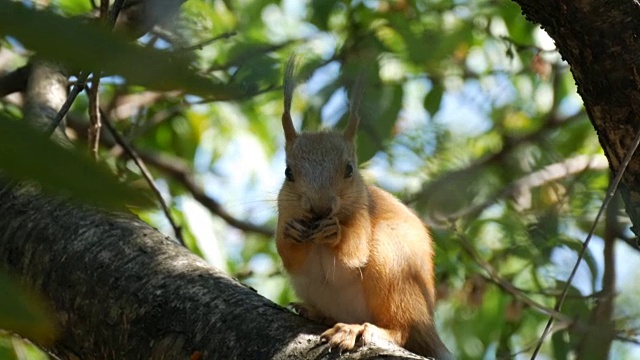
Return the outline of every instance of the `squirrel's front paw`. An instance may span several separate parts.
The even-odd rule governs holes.
[[[305,242],[310,240],[307,235],[309,231],[300,221],[294,219],[290,219],[285,223],[284,230],[284,236],[293,240],[297,242]]]
[[[339,241],[341,232],[341,228],[338,219],[334,217],[333,217],[320,220],[314,224],[313,232],[310,236],[313,242],[318,243],[322,243],[332,245]]]
[[[338,219],[331,217],[313,222],[304,220],[291,219],[286,222],[284,228],[284,235],[291,240],[298,242],[310,242],[334,245],[340,238],[340,225]]]
[[[372,341],[375,331],[378,328],[373,325],[368,323],[360,324],[351,324],[337,323],[330,329],[321,334],[321,341],[329,344],[330,349],[338,349],[340,355],[345,351],[350,351],[362,346],[366,345]]]

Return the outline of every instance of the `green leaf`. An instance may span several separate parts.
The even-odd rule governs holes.
[[[17,333],[22,336],[36,341],[40,343],[48,343],[52,342],[56,335],[56,327],[50,310],[43,300],[35,294],[26,290],[4,273],[0,273],[0,292],[2,295],[0,298],[0,328],[6,330]]]
[[[383,86],[370,91],[364,91],[361,115],[361,123],[357,141],[357,149],[358,161],[362,163],[367,161],[386,145],[387,140],[391,137],[393,127],[395,124],[402,105],[402,100],[403,92],[401,86],[396,85],[392,86]]]
[[[311,8],[313,11],[313,15],[310,20],[315,25],[324,30],[328,29],[328,25],[330,16],[338,1],[334,0],[311,0]]]
[[[186,59],[175,57],[171,53],[132,44],[103,27],[93,23],[87,23],[78,18],[67,19],[47,11],[39,11],[27,8],[16,2],[0,1],[0,34],[9,35],[18,39],[26,47],[37,52],[39,56],[64,64],[73,70],[95,71],[99,70],[111,75],[114,74],[124,76],[129,82],[160,90],[173,90],[180,89],[193,94],[224,99],[236,98],[243,93],[239,86],[215,83],[190,71]],[[42,36],[51,32],[54,28],[57,36]]]
[[[552,342],[552,347],[554,355],[554,359],[561,360],[565,360],[568,358],[569,352],[571,348],[569,343],[568,334],[564,331],[554,332],[551,338]]]
[[[87,13],[92,10],[91,2],[84,0],[59,0],[58,5],[63,12],[68,15],[78,15]]]
[[[425,97],[424,102],[424,107],[429,113],[433,117],[440,107],[441,102],[444,92],[444,87],[439,83],[434,82],[432,88],[429,92]]]
[[[63,148],[49,140],[45,135],[29,127],[24,122],[12,121],[0,118],[0,167],[2,174],[18,180],[34,180],[47,190],[67,195],[79,200],[112,209],[121,209],[124,204],[136,206],[145,206],[151,203],[145,192],[128,187],[120,183],[106,167],[96,163],[81,153]]]

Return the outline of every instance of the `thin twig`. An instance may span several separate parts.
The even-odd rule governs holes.
[[[193,197],[197,201],[214,214],[218,216],[229,225],[242,231],[256,233],[268,237],[272,237],[275,231],[270,227],[256,224],[236,218],[226,210],[222,204],[207,194],[201,185],[198,184],[189,168],[183,160],[175,157],[171,157],[150,152],[141,151],[137,154],[145,163],[156,168],[160,171],[171,177],[182,185]],[[72,117],[69,122],[69,126],[79,134],[86,134],[87,127],[86,122],[80,121]],[[112,147],[116,145],[117,141],[113,138],[103,133],[101,139],[103,146]]]
[[[482,258],[477,252],[465,235],[454,226],[452,226],[452,230],[456,235],[457,239],[462,246],[463,249],[473,260],[477,264],[488,274],[489,279],[505,291],[526,304],[546,315],[549,315],[553,318],[557,318],[563,322],[572,323],[573,319],[541,304],[527,296],[509,282],[502,278],[491,264]]]
[[[99,92],[100,76],[94,73],[94,75],[91,81],[91,86],[88,92],[89,100],[89,111],[90,125],[88,132],[88,140],[90,155],[96,160],[100,157],[98,152],[100,139],[101,119],[99,108],[100,107],[99,100]]]
[[[618,334],[619,335],[615,335],[615,340],[623,342],[631,343],[636,345],[640,345],[640,340],[628,337],[623,336]]]
[[[226,32],[212,38],[190,46],[179,49],[179,51],[185,51],[202,50],[204,46],[206,46],[212,43],[222,39],[227,39],[236,35],[237,35],[237,31],[229,31],[231,32]]]
[[[105,113],[101,111],[104,124],[118,144],[124,149],[128,156],[132,158],[134,162],[141,172],[146,181],[153,191],[161,205],[166,218],[167,218],[173,229],[176,237],[181,244],[185,247],[185,242],[182,233],[181,227],[176,223],[171,214],[169,208],[164,200],[160,191],[156,185],[151,174],[138,154],[120,135],[113,127]]]
[[[262,226],[235,218],[229,213],[225,209],[218,201],[207,195],[202,187],[195,181],[188,168],[183,161],[173,158],[169,158],[165,155],[162,156],[155,154],[143,152],[139,155],[147,162],[173,178],[184,186],[190,192],[194,199],[203,205],[207,209],[221,218],[231,226],[244,231],[255,233],[270,237],[274,234],[273,229]]]
[[[65,102],[53,120],[51,127],[47,129],[47,133],[49,136],[53,133],[69,110],[78,95],[85,87],[89,72],[80,72],[76,83],[72,88]],[[111,27],[115,24],[116,17],[122,9],[126,0],[116,0],[114,4],[109,18]],[[108,1],[101,0],[100,8],[101,14],[100,13],[101,18],[106,18],[104,4],[108,5]],[[96,77],[100,76],[93,76]],[[97,92],[97,85],[96,90]]]
[[[109,23],[111,27],[115,26],[115,25],[117,18],[121,11],[124,7],[126,0],[115,0],[110,13],[109,16]]]
[[[640,142],[640,131],[638,131],[615,177],[609,187],[602,205],[599,210],[595,218],[591,228],[583,244],[583,246],[576,262],[566,282],[559,300],[554,308],[555,312],[560,312],[567,295],[573,279],[590,243],[600,218],[612,199],[616,191],[624,173],[628,165]],[[535,359],[541,348],[543,342],[549,332],[555,317],[550,317],[532,355],[531,360]]]
[[[89,102],[89,116],[91,125],[88,131],[88,143],[91,156],[97,161],[99,157],[99,149],[101,124],[99,96],[100,74],[94,72],[91,81],[91,87],[88,92]],[[100,22],[103,24],[107,23],[109,16],[109,0],[100,0],[100,10],[99,14]]]
[[[558,48],[550,49],[543,49],[537,46],[529,44],[522,43],[517,41],[510,37],[506,36],[499,36],[498,38],[503,41],[509,45],[514,47],[517,51],[528,50],[533,50],[539,53],[554,53],[558,52]]]
[[[81,72],[78,76],[77,82],[72,88],[67,98],[61,108],[56,115],[56,117],[54,118],[50,127],[46,132],[48,136],[51,136],[59,125],[64,117],[68,112],[71,106],[80,92],[85,88],[85,83],[88,76],[88,73]]]
[[[108,18],[109,14],[109,0],[100,0],[100,19],[102,23],[105,23]]]

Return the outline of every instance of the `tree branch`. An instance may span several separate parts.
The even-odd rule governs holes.
[[[95,160],[98,160],[99,156],[100,130],[101,130],[102,122],[100,110],[99,91],[100,77],[99,73],[94,73],[91,82],[91,86],[88,92],[89,102],[89,116],[91,125],[88,132],[88,141],[90,153]]]
[[[46,349],[62,358],[110,359],[184,359],[199,355],[204,359],[245,359],[336,358],[318,339],[323,327],[299,317],[261,297],[249,288],[239,284],[130,214],[110,214],[85,206],[67,203],[63,200],[44,196],[27,187],[11,188],[0,183],[0,267],[7,270],[24,283],[42,292],[51,301],[60,330],[60,337]],[[368,346],[355,353],[343,355],[344,359],[419,358],[388,344],[383,347]]]

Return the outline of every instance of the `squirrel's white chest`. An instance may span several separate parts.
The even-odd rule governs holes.
[[[316,245],[308,256],[307,261],[301,272],[291,275],[292,284],[298,295],[304,302],[315,307],[325,315],[339,322],[352,323],[362,323],[371,321],[365,298],[362,282],[362,271],[358,268],[349,268],[339,262],[324,245]]]

